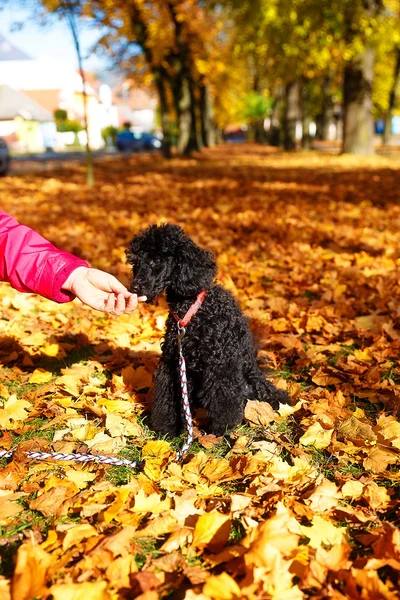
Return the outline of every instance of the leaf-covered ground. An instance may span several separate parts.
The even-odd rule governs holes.
[[[292,405],[275,414],[264,404],[249,403],[246,422],[228,437],[217,439],[200,432],[190,454],[180,465],[170,460],[185,438],[168,443],[149,430],[146,417],[152,398],[151,383],[166,315],[166,302],[140,307],[131,317],[110,318],[76,303],[60,305],[0,285],[0,405],[1,449],[19,447],[13,459],[0,462],[0,597],[5,599],[108,600],[121,598],[206,600],[263,599],[269,600],[332,599],[378,600],[400,598],[399,454],[400,252],[400,159],[378,158],[367,160],[307,154],[286,155],[251,146],[219,148],[194,159],[165,161],[154,155],[98,161],[96,190],[86,189],[80,165],[14,176],[0,180],[1,207],[58,244],[128,282],[124,251],[132,235],[150,223],[172,220],[218,255],[219,278],[239,299],[258,341],[260,362],[265,369],[272,368],[277,385],[290,391]],[[24,452],[34,449],[87,452],[146,458],[146,466],[142,472],[116,467],[28,461]]]

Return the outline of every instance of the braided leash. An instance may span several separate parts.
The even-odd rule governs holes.
[[[177,322],[178,330],[179,370],[182,396],[182,406],[184,413],[188,438],[181,450],[177,452],[174,461],[178,461],[186,454],[193,442],[194,434],[193,423],[190,408],[187,384],[186,367],[186,363],[182,351],[182,340],[186,331],[185,327],[196,313],[202,304],[206,296],[206,292],[204,289],[197,297],[195,302],[190,308],[183,319],[179,319],[174,313],[172,313]],[[134,468],[142,468],[146,461],[134,461],[111,456],[98,455],[75,453],[66,453],[31,451],[27,451],[26,454],[30,460],[45,460],[50,459],[56,461],[70,461],[80,463],[89,463],[89,462]],[[17,449],[0,450],[0,458],[11,458]]]
[[[134,461],[111,456],[98,455],[75,453],[65,453],[32,451],[28,451],[26,454],[30,460],[45,460],[50,459],[54,461],[70,461],[80,463],[91,463],[89,462],[119,466],[124,466],[132,468],[142,468],[146,461]],[[184,327],[178,326],[179,332],[178,339],[180,379],[182,395],[182,404],[185,416],[188,438],[181,450],[177,454],[173,461],[179,461],[187,452],[193,442],[193,423],[191,414],[187,387],[186,364],[183,354],[182,355],[181,340],[186,332]],[[11,458],[17,449],[11,449],[9,450],[0,450],[0,458]]]
[[[142,468],[146,461],[134,461],[111,456],[98,455],[75,453],[65,453],[32,451],[28,451],[26,454],[30,460],[45,460],[50,459],[54,461],[70,461],[80,463],[91,463],[89,462],[119,466],[124,466],[132,468]],[[186,453],[190,447],[193,441],[193,423],[190,408],[187,386],[186,365],[181,346],[181,340],[185,333],[185,327],[178,326],[179,332],[178,337],[179,363],[180,379],[182,395],[182,404],[185,416],[188,437],[187,441],[182,448],[177,454],[173,461],[180,460]],[[0,458],[11,458],[17,449],[0,450]]]
[[[178,340],[179,362],[180,379],[182,395],[182,405],[185,418],[188,437],[186,442],[182,448],[177,454],[174,460],[177,461],[187,452],[193,442],[194,433],[187,386],[186,367],[186,363],[182,351],[182,340],[185,334],[185,327],[178,322]]]
[[[73,453],[73,454],[52,452],[29,451],[25,454],[32,460],[45,460],[50,459],[56,461],[70,461],[80,463],[86,463],[93,462],[103,464],[108,464],[116,466],[125,466],[133,468],[144,466],[144,461],[133,461],[110,456]],[[16,450],[15,448],[10,450],[0,450],[0,458],[8,458],[12,457]]]
[[[132,468],[142,468],[146,461],[134,461],[111,456],[98,455],[75,453],[64,453],[33,451],[29,451],[25,454],[32,460],[45,460],[50,459],[56,461],[70,461],[80,463],[92,463],[108,464],[116,466],[124,466]],[[181,450],[177,454],[173,461],[179,461],[187,452],[193,442],[193,423],[191,414],[187,387],[186,364],[183,354],[182,355],[181,340],[186,332],[184,327],[178,326],[179,332],[178,339],[180,379],[182,395],[182,404],[185,416],[188,438]],[[11,449],[9,450],[0,450],[0,458],[11,458],[17,449]]]

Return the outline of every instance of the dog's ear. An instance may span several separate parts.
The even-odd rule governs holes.
[[[186,296],[195,295],[210,285],[216,274],[217,269],[216,262],[212,253],[199,247],[187,236],[182,232],[183,234],[177,246],[175,256],[176,264],[172,278],[171,287],[177,295]]]

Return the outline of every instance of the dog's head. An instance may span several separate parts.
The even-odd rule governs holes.
[[[139,235],[134,236],[126,253],[128,261],[132,266],[133,281],[130,289],[139,295],[146,295],[149,303],[166,288],[178,296],[189,297],[195,295],[210,285],[216,274],[216,263],[211,253],[198,247],[185,233],[181,227],[170,223],[167,223],[159,226],[153,225],[149,227]]]

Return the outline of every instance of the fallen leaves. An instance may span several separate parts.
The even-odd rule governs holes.
[[[112,600],[130,598],[153,600],[175,593],[189,600],[301,600],[398,598],[400,564],[400,531],[398,524],[400,429],[398,406],[400,397],[399,250],[398,161],[380,158],[371,163],[352,162],[344,157],[282,155],[251,147],[215,149],[188,163],[155,161],[149,156],[103,161],[95,199],[81,184],[76,168],[53,174],[6,178],[1,182],[2,206],[64,247],[129,282],[123,252],[131,236],[147,224],[170,219],[181,224],[199,242],[217,253],[220,281],[238,297],[258,340],[260,364],[277,372],[267,375],[291,395],[291,403],[273,411],[268,403],[251,400],[246,406],[245,423],[226,437],[199,434],[190,454],[178,463],[172,460],[184,440],[158,440],[145,424],[153,393],[152,382],[167,312],[163,299],[116,320],[88,309],[77,302],[61,305],[0,285],[1,322],[0,445],[4,450],[19,446],[13,460],[0,464],[0,550],[0,597],[19,599],[50,596],[56,600]],[[40,449],[64,452],[115,454],[146,464],[141,471],[103,465],[28,461],[25,451]],[[372,177],[385,166],[385,176],[377,185]]]
[[[16,395],[12,395],[6,401],[3,406],[0,410],[0,427],[3,429],[10,429],[12,430],[18,428],[18,422],[25,420],[28,415],[28,413],[26,409],[30,407],[30,403],[24,400],[18,399]]]

